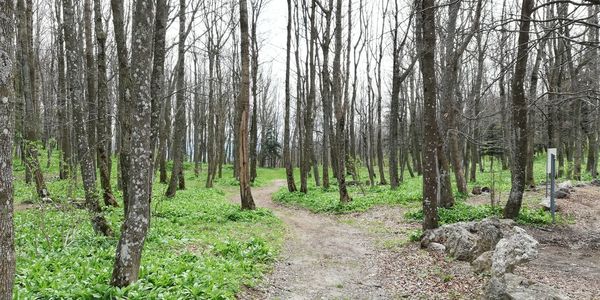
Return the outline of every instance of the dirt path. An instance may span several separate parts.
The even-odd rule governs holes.
[[[306,210],[284,207],[271,202],[271,195],[285,184],[285,180],[276,180],[268,187],[253,189],[253,195],[257,206],[271,209],[287,226],[288,232],[282,253],[272,272],[260,286],[245,291],[237,297],[243,299],[386,299],[391,297],[378,282],[376,276],[379,266],[374,260],[378,251],[373,245],[373,238],[368,233],[353,226],[339,222],[334,216],[312,214]],[[233,201],[238,200],[240,196],[234,196]]]

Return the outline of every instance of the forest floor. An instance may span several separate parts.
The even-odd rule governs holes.
[[[269,185],[253,189],[254,199],[258,207],[270,208],[287,226],[286,240],[281,254],[272,271],[258,286],[245,288],[237,297],[242,299],[476,299],[482,296],[488,276],[474,274],[468,263],[457,261],[437,253],[433,253],[420,249],[419,244],[411,241],[410,234],[420,229],[420,224],[405,218],[406,207],[394,205],[380,205],[367,211],[340,215],[312,213],[302,208],[274,203],[271,199],[273,194],[285,185],[285,180],[275,180]],[[568,216],[569,224],[538,226],[524,226],[541,244],[539,258],[525,266],[517,269],[517,273],[531,280],[551,285],[574,299],[598,299],[600,295],[600,187],[587,186],[574,189],[569,199],[559,199],[563,214]],[[526,193],[524,203],[526,207],[535,208],[544,193],[542,189]],[[470,197],[468,203],[472,205],[487,204],[486,195]],[[233,195],[231,200],[239,203],[239,196]]]

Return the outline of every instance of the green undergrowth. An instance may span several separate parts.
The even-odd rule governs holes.
[[[336,183],[334,183],[326,190],[321,187],[317,187],[313,185],[309,185],[309,189],[307,194],[300,192],[288,193],[287,188],[283,188],[273,195],[273,200],[280,203],[302,207],[316,213],[333,213],[335,214],[366,211],[374,206],[388,204],[393,205],[420,202],[422,198],[422,190],[420,186],[420,179],[416,177],[407,179],[397,190],[391,190],[389,186],[375,186],[371,187],[367,185],[362,187],[353,186],[349,186],[348,189],[353,199],[350,203],[342,204],[339,199],[339,191]]]
[[[283,223],[268,210],[242,211],[237,204],[230,203],[224,190],[228,186],[219,181],[215,182],[215,188],[206,189],[204,172],[196,179],[193,170],[193,164],[185,163],[186,190],[177,191],[177,196],[169,200],[163,196],[167,185],[155,183],[153,191],[151,226],[148,233],[143,253],[139,281],[129,287],[117,288],[109,286],[120,227],[123,220],[122,208],[105,208],[106,215],[115,233],[114,237],[109,238],[96,235],[93,231],[86,211],[74,207],[70,202],[74,200],[78,202],[84,199],[80,181],[58,180],[58,159],[54,156],[49,168],[45,167],[46,160],[43,156],[40,161],[44,167],[44,174],[54,202],[49,204],[34,204],[32,209],[18,210],[15,215],[17,266],[17,273],[14,299],[233,299],[242,286],[254,286],[270,268],[282,245],[284,228]],[[35,199],[34,186],[23,183],[24,171],[20,162],[15,161],[15,194],[17,204]],[[116,186],[117,162],[113,160],[113,190],[120,204],[121,195]],[[259,176],[276,176],[278,170],[259,170]],[[232,169],[224,166],[223,178],[232,176]]]
[[[497,206],[493,207],[490,205],[470,205],[458,200],[452,208],[438,208],[439,221],[440,225],[454,223],[458,222],[477,221],[490,217],[502,217],[502,207]],[[519,215],[516,221],[520,224],[537,225],[544,225],[552,223],[552,218],[550,213],[545,211],[542,209],[533,209],[522,207]],[[405,216],[407,219],[419,222],[423,220],[423,209],[415,209],[407,212]],[[561,215],[557,213],[556,217],[557,223],[564,223],[568,221]]]

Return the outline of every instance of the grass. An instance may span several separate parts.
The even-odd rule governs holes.
[[[75,208],[67,203],[69,198],[83,198],[82,187],[74,182],[57,180],[57,159],[53,158],[50,168],[44,169],[49,189],[56,204],[36,205],[35,209],[17,211],[15,217],[16,233],[17,275],[14,299],[233,299],[243,285],[252,286],[270,269],[283,241],[284,224],[268,210],[242,211],[238,205],[229,202],[224,191],[227,186],[221,179],[212,190],[204,188],[204,177],[194,178],[191,164],[186,164],[186,190],[178,191],[175,198],[168,199],[163,196],[167,185],[154,184],[151,225],[144,248],[139,281],[125,288],[116,288],[109,285],[118,236],[108,238],[94,234],[86,211]],[[23,169],[16,161],[16,197],[18,202],[34,199],[34,187],[23,183]],[[122,208],[105,208],[106,216],[117,235],[123,219]],[[260,169],[259,177],[265,172],[265,181],[277,171]],[[223,178],[232,177],[230,168],[224,168]],[[114,188],[116,195],[120,200],[120,193]],[[45,158],[40,162],[45,167]]]

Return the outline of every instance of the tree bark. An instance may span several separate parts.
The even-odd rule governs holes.
[[[342,0],[337,0],[336,5],[335,49],[333,67],[333,77],[334,79],[332,92],[334,97],[334,105],[336,121],[336,142],[337,162],[333,162],[337,170],[337,179],[340,198],[340,203],[347,203],[353,200],[352,199],[347,190],[345,179],[345,162],[346,158],[345,149],[345,135],[346,107],[347,103],[344,103],[342,92],[341,63],[342,41]]]
[[[511,191],[504,212],[504,217],[513,219],[517,217],[521,208],[523,193],[525,185],[525,171],[527,148],[527,102],[525,96],[523,84],[527,69],[529,38],[529,32],[531,20],[530,18],[534,4],[534,0],[523,0],[522,4],[520,25],[518,41],[517,59],[515,65],[515,69],[512,84],[512,102],[513,124],[515,132],[515,150],[511,181],[512,183]]]
[[[240,189],[241,205],[242,209],[255,210],[255,205],[252,197],[250,185],[249,161],[248,145],[249,147],[248,134],[249,86],[250,77],[249,70],[249,42],[248,23],[247,0],[240,0],[240,21],[241,43],[240,51],[241,55],[241,74],[240,89],[238,101],[238,108],[240,111],[240,123],[238,124],[239,136],[240,141],[238,150],[240,185]]]
[[[86,93],[87,131],[89,144],[92,148],[97,147],[96,130],[98,114],[97,101],[97,92],[96,87],[98,71],[94,58],[94,51],[92,27],[92,7],[91,0],[84,0],[83,11],[83,15],[85,51],[85,69],[86,67],[85,76],[87,84]],[[94,157],[93,162],[94,172],[96,169],[96,157]]]
[[[150,221],[150,205],[149,188],[151,184],[151,147],[150,143],[151,129],[151,100],[150,89],[152,58],[152,24],[150,24],[154,7],[154,1],[138,0],[133,11],[132,35],[134,38],[132,44],[132,105],[130,110],[133,115],[131,126],[131,166],[130,181],[127,185],[129,189],[128,194],[130,198],[127,202],[129,206],[121,230],[121,234],[117,248],[111,283],[113,286],[124,287],[138,280],[138,276],[143,246]]]
[[[284,162],[286,170],[286,179],[289,192],[294,192],[297,190],[294,178],[292,162],[291,163],[290,142],[290,102],[291,98],[290,91],[290,76],[291,44],[292,18],[292,5],[291,0],[287,0],[288,15],[287,30],[286,53],[286,58],[285,99],[284,133],[284,141],[283,150]]]
[[[185,25],[185,0],[180,0],[179,21],[179,35],[178,50],[176,96],[175,119],[173,145],[173,165],[172,172],[168,187],[166,191],[166,196],[170,198],[174,197],[181,179],[183,179],[183,162],[185,147],[184,137],[186,132],[186,112],[185,89],[185,42],[186,38]]]
[[[13,202],[14,198],[12,153],[13,147],[14,123],[14,105],[13,82],[14,72],[17,65],[13,56],[14,51],[13,47],[15,22],[13,0],[0,2],[0,12],[3,16],[0,20],[0,30],[2,34],[0,41],[0,161],[0,299],[12,299],[16,264],[14,239]]]
[[[131,83],[128,50],[126,44],[126,37],[124,23],[123,1],[115,0],[111,0],[111,7],[113,15],[113,24],[118,60],[119,69],[118,86],[118,123],[120,126],[120,141],[119,152],[120,168],[121,172],[120,177],[120,186],[122,187],[125,216],[129,208],[128,202],[130,198],[128,185],[130,181],[130,174],[131,170],[130,163],[131,148],[130,144],[131,136],[131,114],[130,110],[131,106]]]
[[[101,0],[94,0],[95,29],[98,48],[97,59],[97,96],[98,120],[96,129],[97,131],[97,150],[101,184],[103,191],[103,197],[105,205],[119,206],[112,192],[111,181],[110,177],[111,173],[110,166],[111,168],[110,148],[107,146],[111,144],[111,121],[108,119],[110,102],[108,98],[108,90],[106,72],[106,34],[103,29],[101,4]]]
[[[424,118],[424,149],[423,172],[423,212],[424,218],[422,226],[424,230],[433,229],[438,227],[438,220],[437,209],[439,193],[439,178],[437,162],[438,162],[438,133],[436,113],[436,93],[435,54],[436,43],[435,22],[435,5],[434,0],[421,0],[420,14],[422,18],[417,18],[418,22],[422,26],[417,26],[418,30],[422,31],[416,35],[423,34],[418,39],[417,43],[421,45],[420,49],[421,53],[421,71],[423,80]],[[419,4],[419,0],[415,1]]]
[[[59,124],[67,124],[69,119],[68,114],[68,101],[66,88],[65,71],[64,51],[63,30],[63,24],[61,20],[61,0],[57,0],[55,1],[56,30],[56,42],[57,70],[58,74],[57,82],[58,86],[57,91],[57,115]],[[61,153],[59,176],[59,178],[63,180],[69,178],[72,170],[71,157],[71,146],[69,126],[59,126],[59,142]]]
[[[163,91],[164,81],[164,64],[166,51],[165,46],[166,27],[169,7],[166,0],[157,0],[156,5],[156,10],[154,22],[153,55],[153,64],[151,78],[151,93],[152,101],[151,124],[151,136],[152,170],[154,170],[154,165],[156,162],[156,152],[162,150],[157,147],[161,128],[160,123],[161,118],[160,116],[161,108],[165,102],[165,96]]]

